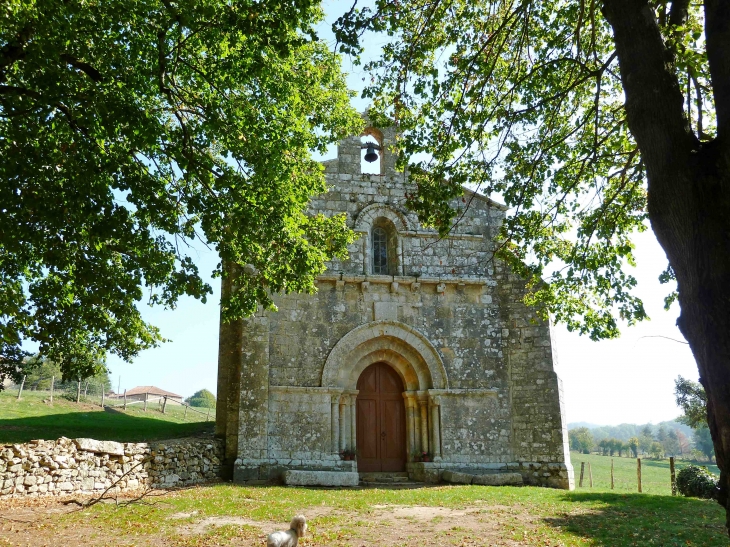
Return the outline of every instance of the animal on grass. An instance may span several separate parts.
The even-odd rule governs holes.
[[[267,547],[296,547],[300,537],[304,536],[307,528],[306,519],[303,515],[297,515],[292,518],[289,530],[273,532],[267,538]]]

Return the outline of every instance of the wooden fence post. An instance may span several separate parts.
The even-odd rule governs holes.
[[[104,408],[105,400],[105,390],[103,385],[102,384],[101,402],[101,408]]]
[[[164,396],[164,401],[162,407],[162,413],[165,414],[166,412],[167,396]]]
[[[24,375],[21,382],[17,398],[18,402],[21,398],[22,390],[23,390],[24,384],[26,377],[26,375]]]
[[[676,496],[677,494],[677,489],[675,471],[675,464],[674,457],[670,457],[670,466],[671,486],[672,496]]]
[[[80,378],[77,382],[77,395],[76,399],[77,405],[80,401],[81,387],[81,382]]]
[[[124,395],[124,400],[123,409],[126,410],[127,408],[127,391],[125,388]]]
[[[210,421],[209,420],[211,409],[211,407],[208,407],[208,411],[206,419],[206,421]]]
[[[593,487],[593,483],[592,472],[591,464],[592,463],[588,462],[588,468],[589,480],[589,484],[591,488]]]
[[[581,469],[580,476],[579,487],[582,487],[583,485],[584,472],[585,466],[585,462],[581,462]]]
[[[642,485],[641,464],[641,459],[637,457],[637,472],[638,492],[642,494]]]
[[[613,490],[613,458],[611,458],[611,490]]]
[[[53,375],[51,380],[50,395],[50,403],[52,406],[53,402],[54,387],[55,381],[55,375]]]
[[[148,399],[149,394],[147,391],[145,394],[144,404],[144,408],[143,409],[145,413],[147,411]]]
[[[185,421],[187,416],[188,407],[189,406],[185,405],[184,418]]]

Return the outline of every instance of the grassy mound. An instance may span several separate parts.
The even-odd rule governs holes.
[[[99,402],[82,402],[78,404],[56,394],[52,405],[49,401],[49,392],[24,391],[21,400],[17,401],[17,392],[0,391],[0,444],[20,443],[35,439],[55,439],[62,436],[71,438],[83,437],[124,442],[137,442],[193,436],[213,432],[214,413],[210,417],[211,421],[206,421],[207,415],[189,411],[185,417],[184,408],[169,403],[163,415],[157,404],[150,404],[146,413],[139,404],[128,406],[126,411],[119,407],[101,409]]]

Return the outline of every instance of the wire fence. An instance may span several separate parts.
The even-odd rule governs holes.
[[[160,412],[185,421],[209,421],[212,416],[215,420],[215,408],[194,407],[177,397],[150,392],[127,395],[126,390],[120,394],[113,393],[103,383],[92,380],[83,380],[75,382],[57,382],[55,377],[41,381],[35,381],[26,385],[24,379],[20,384],[9,387],[15,390],[19,401],[24,394],[33,393],[42,394],[50,403],[59,398],[74,402],[95,405],[105,408],[126,410],[139,409],[145,412]]]
[[[183,419],[187,419],[189,413],[204,416],[208,422],[215,411],[212,407],[206,408],[194,407],[175,397],[151,393],[137,394],[129,396],[125,393],[120,395],[116,394],[112,397],[104,397],[103,406],[126,409],[131,407],[140,408],[144,411],[152,410],[156,410],[165,414],[176,409],[183,408]]]

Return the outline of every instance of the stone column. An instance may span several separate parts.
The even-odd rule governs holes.
[[[428,417],[428,403],[427,399],[423,398],[419,400],[420,405],[421,423],[421,452],[429,452],[429,440]]]
[[[403,238],[399,237],[397,240],[398,267],[398,274],[403,276],[405,273],[405,268],[403,254]]]
[[[441,460],[441,450],[440,427],[440,402],[438,398],[435,397],[430,399],[431,405],[431,448],[434,459],[434,461]]]
[[[362,239],[363,251],[363,274],[369,274],[371,271],[371,264],[370,241],[370,236],[368,232],[366,232],[361,235]]]
[[[415,451],[414,434],[414,423],[413,410],[410,396],[405,391],[403,395],[406,413],[406,433],[407,455],[407,460],[408,462],[412,461],[412,456]]]
[[[421,438],[420,434],[421,426],[421,422],[420,413],[418,409],[418,405],[416,397],[411,397],[410,401],[411,405],[411,409],[413,417],[413,421],[412,423],[413,427],[412,434],[414,451],[417,453],[421,453]]]
[[[356,395],[350,395],[350,435],[349,448],[354,451],[356,450],[356,436],[357,432],[356,419]]]
[[[340,433],[339,404],[340,395],[333,395],[331,398],[331,441],[332,453],[335,455],[339,454]]]
[[[340,451],[344,451],[347,447],[349,423],[349,411],[348,398],[345,394],[340,397],[339,408],[340,434]]]

